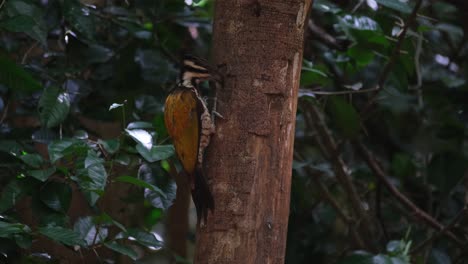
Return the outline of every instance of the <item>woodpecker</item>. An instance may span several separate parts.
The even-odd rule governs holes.
[[[209,210],[214,211],[214,200],[206,180],[203,174],[203,165],[204,151],[209,144],[215,129],[212,116],[200,92],[199,83],[206,80],[214,80],[215,78],[207,63],[202,60],[192,56],[185,55],[182,61],[182,65],[180,73],[180,80],[177,86],[168,94],[165,103],[164,115],[165,125],[169,135],[173,141],[176,153],[182,165],[184,171],[189,178],[193,200],[196,208],[198,221],[200,224],[201,216],[206,221]]]

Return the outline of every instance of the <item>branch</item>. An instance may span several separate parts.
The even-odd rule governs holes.
[[[384,185],[393,196],[402,204],[413,213],[413,215],[421,220],[429,226],[442,233],[453,241],[460,246],[464,246],[464,243],[460,240],[451,232],[447,231],[443,225],[412,202],[393,185],[388,179],[380,166],[377,162],[375,158],[365,146],[360,142],[355,142],[356,147],[365,160],[369,167],[377,177]]]
[[[363,232],[364,230],[363,236],[367,238],[367,246],[371,248],[375,247],[375,244],[370,244],[369,240],[372,236],[373,238],[372,225],[368,215],[362,205],[363,204],[358,193],[355,188],[350,177],[346,171],[346,165],[340,156],[337,149],[335,141],[329,133],[325,124],[321,117],[320,111],[314,103],[307,103],[311,107],[309,112],[311,121],[307,121],[309,125],[313,125],[317,131],[321,140],[321,146],[323,146],[322,152],[330,161],[332,165],[339,183],[344,189],[349,199],[352,208],[359,221],[362,221],[359,226]]]
[[[468,209],[468,205],[465,205],[457,214],[448,225],[447,225],[441,230],[425,240],[411,250],[411,254],[413,254],[423,249],[431,243],[433,242],[456,225],[461,218],[465,215]]]
[[[368,103],[364,108],[365,109],[361,112],[365,112],[375,103],[378,92],[382,88],[388,77],[400,53],[401,47],[404,40],[407,32],[409,28],[413,23],[417,15],[417,13],[423,1],[419,0],[416,4],[403,27],[403,28],[398,38],[397,42],[387,63],[381,73],[377,82],[377,84],[374,88],[376,92],[370,99]]]

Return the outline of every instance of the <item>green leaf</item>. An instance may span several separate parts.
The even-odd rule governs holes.
[[[104,166],[104,161],[102,158],[98,157],[98,153],[91,149],[89,149],[87,154],[84,165],[89,177],[92,181],[93,183],[90,187],[91,189],[96,190],[104,190],[105,186],[106,186],[107,177],[107,173]]]
[[[14,237],[16,244],[20,247],[24,249],[30,248],[32,244],[32,238],[31,234],[27,233],[17,233],[19,234],[15,234]]]
[[[119,108],[124,106],[124,104],[113,103],[109,108],[109,112],[110,111],[114,109]]]
[[[22,18],[18,18],[14,21],[9,23],[10,29],[17,32],[21,32],[15,30],[23,29],[21,31],[40,42],[43,46],[47,46],[46,36],[47,34],[47,30],[43,12],[40,8],[33,4],[26,1],[14,0],[10,0],[12,1],[7,1],[5,7],[10,15],[13,17],[24,17]]]
[[[55,167],[51,167],[46,169],[40,170],[31,170],[27,171],[27,174],[32,177],[37,179],[43,182],[47,180],[52,174],[54,174],[57,169]]]
[[[362,67],[366,66],[371,63],[375,56],[373,51],[372,50],[363,48],[358,45],[354,45],[354,46],[348,49],[347,51],[347,55],[355,60],[357,64],[357,66]]]
[[[411,156],[405,153],[396,153],[393,157],[391,165],[393,175],[402,179],[406,177],[410,177],[415,174],[416,169],[415,165],[413,163]]]
[[[107,152],[111,154],[113,154],[117,152],[119,150],[120,146],[120,141],[117,139],[103,140],[99,139],[98,142],[98,144],[102,145]]]
[[[70,107],[70,95],[66,92],[61,92],[59,88],[51,86],[44,89],[43,93],[39,102],[39,112],[42,125],[46,126],[47,128],[51,128],[56,126],[60,124],[67,117]]]
[[[72,191],[71,187],[67,184],[59,182],[54,181],[46,183],[44,187],[40,191],[40,200],[46,205],[50,208],[56,211],[63,212],[67,212],[70,205],[71,200],[72,196]]]
[[[7,238],[14,234],[22,233],[27,231],[30,228],[25,225],[18,223],[9,223],[2,221],[0,221],[0,237]]]
[[[151,123],[147,122],[139,121],[135,121],[137,122],[132,122],[128,124],[127,129],[144,129],[153,128],[153,125]]]
[[[43,182],[45,181],[52,175],[56,172],[56,167],[50,167],[50,168],[39,170],[31,170],[27,171],[27,174]]]
[[[121,153],[123,154],[116,155],[118,156],[113,160],[119,164],[126,166],[128,166],[130,164],[131,160],[129,155],[125,153]]]
[[[65,150],[66,150],[73,145],[76,141],[71,139],[61,139],[63,140],[54,141],[50,143],[48,147],[49,157],[52,163],[56,162],[58,160],[66,155]]]
[[[89,136],[87,132],[83,130],[78,130],[74,132],[73,137],[75,139],[81,140],[85,140],[89,138]]]
[[[80,238],[80,235],[76,232],[72,230],[65,228],[57,226],[48,226],[46,227],[42,227],[38,229],[40,233],[49,238],[69,246],[74,246],[76,245],[85,246],[86,244],[84,240]]]
[[[129,136],[135,140],[138,144],[143,146],[147,149],[151,149],[153,145],[153,141],[152,136],[150,133],[145,130],[141,129],[135,129],[129,130],[131,129],[125,129],[125,130]]]
[[[138,255],[131,247],[124,245],[118,243],[114,241],[110,242],[104,243],[104,246],[121,254],[125,255],[129,257],[133,260],[136,260],[138,256]]]
[[[65,11],[64,17],[69,23],[71,27],[72,27],[82,34],[85,38],[89,40],[93,40],[95,35],[95,25],[94,16],[92,16],[91,12],[88,7],[83,6],[77,1],[65,1],[64,6]]]
[[[40,90],[42,87],[40,83],[35,80],[32,76],[21,67],[17,65],[12,61],[6,57],[0,54],[0,83],[5,85],[12,90],[30,93]]]
[[[30,166],[34,168],[40,168],[44,161],[40,155],[38,154],[25,154],[18,157],[23,161],[23,162]]]
[[[353,106],[347,102],[341,97],[334,96],[331,97],[329,107],[331,115],[331,119],[334,124],[343,135],[348,138],[354,138],[358,136],[360,129],[360,120],[359,115]]]
[[[115,181],[128,183],[151,190],[151,191],[158,192],[164,197],[166,197],[163,191],[161,190],[157,187],[144,181],[139,179],[135,177],[129,176],[120,176],[115,179]]]
[[[0,27],[13,32],[23,32],[32,30],[35,25],[35,24],[34,20],[30,17],[29,16],[25,16],[19,15],[21,16],[16,16],[8,19],[4,21],[0,22]]]
[[[410,14],[412,10],[412,8],[405,2],[398,0],[376,0],[378,3],[386,7],[405,14]]]
[[[448,195],[451,190],[461,181],[467,168],[468,168],[467,161],[463,156],[458,153],[439,153],[434,156],[431,161],[428,167],[428,181],[444,195]]]
[[[160,247],[162,246],[162,242],[157,239],[154,234],[147,232],[134,228],[130,229],[128,229],[127,232],[123,232],[119,233],[116,237],[116,239],[123,238],[131,238],[135,240],[140,244],[149,248]]]
[[[172,205],[174,200],[175,200],[177,188],[176,184],[168,179],[162,175],[163,173],[159,166],[151,166],[147,164],[142,164],[138,171],[138,178],[145,182],[153,185],[157,185],[164,194],[162,196],[160,192],[156,192],[149,189],[145,189],[144,196],[146,200],[150,202],[152,206],[156,208],[160,208],[166,210]]]
[[[2,213],[7,210],[13,207],[19,199],[23,192],[19,182],[16,180],[12,180],[2,189],[0,201],[0,213]]]
[[[174,155],[175,151],[173,146],[171,145],[162,145],[154,146],[149,150],[141,144],[137,144],[136,148],[137,150],[143,158],[149,162],[154,162],[166,159]]]
[[[101,215],[95,217],[95,222],[101,224],[111,224],[116,226],[120,229],[125,232],[127,231],[125,227],[120,223],[112,218],[112,217],[105,213],[101,213]]]
[[[101,225],[98,229],[96,226],[93,222],[92,218],[89,216],[84,217],[80,218],[75,222],[74,227],[74,231],[80,235],[80,238],[84,240],[88,246],[92,246],[92,245],[100,243],[106,239],[108,235],[108,229],[102,226]]]

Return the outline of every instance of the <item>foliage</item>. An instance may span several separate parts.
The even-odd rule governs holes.
[[[391,1],[387,0],[345,1],[316,0],[310,17],[314,25],[322,31],[310,27],[305,48],[296,136],[295,161],[286,263],[307,263],[312,259],[319,263],[465,263],[466,225],[466,187],[464,181],[468,171],[467,132],[468,117],[467,50],[466,23],[461,22],[467,9],[455,1],[422,2],[415,17],[412,13],[420,1]],[[453,236],[438,233],[444,225]],[[346,183],[351,183],[356,192],[348,190]],[[426,213],[425,218],[418,214],[418,209]],[[404,242],[393,241],[403,238]],[[355,208],[362,208],[363,214]]]
[[[9,0],[0,2],[0,100],[1,124],[0,155],[2,159],[0,209],[0,252],[7,262],[35,260],[39,253],[34,245],[45,239],[80,251],[82,256],[101,254],[103,249],[113,250],[116,254],[111,260],[122,254],[134,260],[142,258],[136,247],[143,247],[145,251],[158,250],[165,246],[160,236],[151,230],[162,220],[161,215],[173,204],[177,188],[171,175],[177,169],[173,163],[166,161],[174,157],[174,148],[168,144],[162,117],[162,106],[165,95],[176,82],[178,57],[187,42],[202,52],[208,51],[209,20],[212,3],[204,3],[199,7],[179,1],[45,1]],[[142,204],[141,209],[122,215],[116,213],[114,207],[131,208]],[[34,218],[29,217],[21,207],[33,211]]]
[[[34,252],[34,243],[52,241],[84,256],[95,256],[96,251],[107,249],[133,260],[140,259],[139,251],[167,250],[165,243],[153,229],[162,219],[175,198],[173,147],[167,142],[162,113],[164,97],[177,80],[177,56],[183,51],[195,50],[202,56],[209,53],[211,33],[212,1],[132,1],[58,1],[0,0],[0,155],[1,159],[0,234],[0,255],[7,256],[6,262],[23,261],[50,262],[49,253]],[[418,1],[387,0],[345,1],[315,0],[310,18],[323,32],[308,29],[301,80],[292,189],[290,224],[288,228],[287,263],[417,263],[462,263],[466,253],[456,240],[466,244],[464,208],[466,191],[463,178],[467,175],[467,131],[468,111],[466,23],[462,23],[466,10],[447,1],[424,2],[413,22],[407,24]],[[413,204],[411,208],[388,189],[371,165],[382,168],[385,179]],[[414,210],[421,209],[451,232],[442,233]],[[340,174],[346,175],[357,192],[359,204],[354,204]],[[118,206],[131,212],[121,218],[113,211]],[[364,208],[366,219],[355,210],[356,206]],[[361,146],[372,154],[370,159],[364,155]],[[187,261],[175,255],[175,260],[182,263]],[[130,211],[140,204],[143,210]],[[28,217],[25,211],[34,212],[34,217]]]

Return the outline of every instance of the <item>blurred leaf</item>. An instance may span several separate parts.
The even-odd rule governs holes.
[[[22,161],[33,168],[40,168],[40,166],[45,162],[39,154],[25,154],[18,157],[22,160]]]
[[[71,246],[79,245],[80,246],[84,246],[86,245],[84,240],[80,238],[80,235],[74,231],[69,229],[57,226],[49,226],[45,227],[40,227],[38,230],[41,234],[55,241],[57,241],[66,245]]]
[[[145,130],[141,129],[125,129],[125,130],[129,136],[133,138],[137,143],[146,149],[149,150],[153,147],[153,139],[151,134]]]
[[[22,68],[17,65],[12,61],[0,53],[0,82],[8,87],[13,90],[31,93],[39,90],[42,88],[41,84],[34,79],[31,75]]]
[[[143,113],[151,114],[155,114],[162,111],[163,106],[161,102],[157,100],[154,96],[146,95],[141,95],[135,98],[135,105],[136,109]]]
[[[71,139],[64,139],[60,140],[54,141],[49,144],[48,149],[49,157],[52,163],[56,162],[56,161],[65,156],[65,150],[72,146],[73,145],[75,141]]]
[[[14,237],[16,244],[20,247],[24,249],[30,248],[32,244],[32,235],[29,233],[17,233],[19,234],[15,234]]]
[[[149,232],[146,232],[138,229],[132,228],[133,229],[128,229],[127,232],[123,232],[119,233],[116,237],[118,239],[123,238],[127,238],[130,240],[134,240],[136,241],[143,246],[150,248],[158,248],[162,246],[162,243],[155,236],[155,235]]]
[[[23,32],[31,30],[35,26],[35,22],[34,21],[31,17],[27,16],[23,16],[19,15],[21,16],[16,16],[8,19],[4,21],[0,22],[0,27],[13,32]]]
[[[82,217],[77,220],[74,225],[74,229],[75,233],[79,234],[80,238],[86,242],[86,245],[91,246],[95,244],[101,243],[107,238],[108,234],[108,229],[100,225],[98,229],[90,216],[85,216],[87,217]]]
[[[27,171],[27,174],[43,182],[45,181],[52,175],[56,172],[56,168],[54,167],[50,167],[50,168],[38,170],[31,170]]]
[[[358,66],[361,67],[367,66],[370,62],[371,63],[374,58],[374,53],[372,50],[366,49],[361,48],[359,45],[355,45],[353,46],[347,50],[347,55],[355,60]]]
[[[97,144],[101,144],[108,153],[113,154],[114,154],[119,150],[120,146],[120,141],[117,139],[103,140],[99,139]]]
[[[11,235],[25,232],[29,230],[29,227],[19,223],[9,223],[2,221],[0,221],[0,237],[7,238],[5,237],[10,237]]]
[[[396,153],[393,158],[391,166],[394,176],[401,178],[408,177],[409,177],[415,174],[416,168],[411,158],[412,157],[405,153]]]
[[[359,115],[353,106],[347,102],[341,97],[335,96],[331,96],[329,107],[331,115],[331,120],[344,136],[348,138],[354,138],[358,136],[360,129],[360,120]]]
[[[46,40],[47,34],[47,30],[44,18],[44,14],[41,9],[32,3],[28,1],[15,0],[11,0],[6,2],[5,7],[10,14],[14,20],[8,23],[9,30],[17,32],[23,32],[40,42],[43,46],[47,46],[47,42]]]
[[[368,17],[364,16],[358,16],[346,15],[341,18],[341,25],[345,26],[344,27],[344,28],[348,28],[360,30],[372,31],[376,31],[380,30],[378,23],[374,20]]]
[[[150,191],[159,192],[164,198],[165,196],[164,192],[157,187],[144,181],[134,177],[130,176],[120,176],[116,178],[115,181],[119,182],[123,182],[128,183],[141,187],[146,188],[152,190]]]
[[[149,150],[141,144],[137,144],[136,148],[138,152],[146,161],[150,162],[154,162],[166,159],[174,155],[175,151],[173,146],[171,145],[160,145],[154,146]]]
[[[120,154],[113,160],[119,164],[126,166],[128,166],[130,164],[131,160],[129,155],[124,153]]]
[[[145,199],[149,201],[153,207],[162,209],[167,210],[172,204],[175,199],[176,195],[177,186],[173,181],[169,181],[160,175],[161,173],[157,173],[156,169],[146,164],[142,164],[138,171],[138,178],[145,182],[153,185],[158,186],[160,191],[152,191],[151,189],[145,189],[144,194]],[[164,195],[159,192],[162,191]]]
[[[40,198],[42,202],[50,208],[56,211],[66,213],[70,205],[72,196],[72,189],[68,184],[55,181],[53,181],[45,184],[40,191]]]
[[[457,153],[437,153],[432,159],[428,167],[428,181],[435,187],[444,195],[448,195],[449,193],[455,186],[463,177],[466,169],[468,168],[467,161],[465,158]]]
[[[87,170],[87,174],[92,181],[92,185],[86,186],[92,190],[104,190],[106,185],[107,177],[107,173],[105,168],[103,159],[98,156],[97,152],[89,148],[87,155],[85,159],[85,169]]]
[[[412,10],[412,8],[405,2],[407,1],[393,0],[376,0],[378,3],[386,7],[405,14],[410,14]]]
[[[85,140],[89,138],[89,136],[87,132],[83,130],[78,130],[74,132],[73,137],[73,138],[81,140]]]
[[[114,54],[112,50],[108,48],[101,45],[93,44],[92,44],[84,51],[86,59],[86,63],[90,64],[99,63],[104,63],[111,59]]]
[[[125,105],[123,104],[114,103],[109,107],[109,111],[117,108],[122,107]]]
[[[114,241],[110,241],[112,242],[108,242],[104,243],[105,246],[110,249],[127,256],[131,258],[132,260],[136,260],[138,256],[138,254],[129,246],[120,244]]]
[[[2,213],[7,210],[13,207],[19,199],[23,192],[19,182],[16,180],[12,180],[2,189],[0,201],[0,213]]]
[[[94,17],[90,11],[88,7],[82,5],[77,1],[74,0],[64,1],[64,17],[69,23],[71,27],[72,27],[82,34],[86,39],[90,40],[94,40],[95,32],[95,24]]]
[[[69,94],[65,92],[61,92],[59,88],[55,87],[48,87],[44,89],[43,93],[39,102],[39,111],[40,115],[41,123],[48,128],[51,128],[56,126],[63,122],[67,116],[70,108],[70,99]]]
[[[132,122],[127,125],[127,129],[144,129],[153,128],[153,125],[151,123],[147,122],[139,121],[135,121],[137,122]]]

